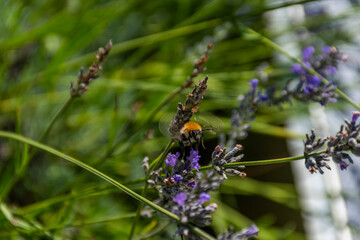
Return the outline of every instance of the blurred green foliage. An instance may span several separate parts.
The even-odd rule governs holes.
[[[161,117],[176,113],[177,102],[183,101],[191,89],[186,89],[160,109],[157,108],[167,96],[180,87],[191,73],[194,60],[202,55],[208,43],[214,42],[205,74],[201,74],[197,80],[209,74],[208,91],[198,113],[212,114],[223,121],[223,134],[229,132],[231,111],[238,105],[237,97],[247,91],[249,79],[257,77],[257,67],[266,62],[265,72],[271,81],[286,81],[291,77],[290,62],[283,61],[269,48],[243,36],[233,28],[231,20],[239,20],[273,39],[293,34],[305,28],[318,28],[330,22],[336,23],[358,12],[354,7],[353,12],[334,17],[326,15],[310,17],[303,24],[291,23],[287,29],[269,28],[267,13],[295,5],[298,1],[275,2],[262,0],[244,1],[227,0],[199,1],[180,0],[176,1],[127,1],[123,0],[101,1],[70,0],[66,1],[20,1],[0,0],[0,128],[37,140],[56,113],[68,99],[70,82],[75,82],[80,66],[87,68],[95,59],[95,51],[112,39],[114,45],[98,79],[91,84],[88,92],[79,99],[75,99],[57,121],[44,143],[85,162],[139,192],[143,185],[128,182],[144,177],[140,162],[146,155],[155,160],[170,139],[161,134],[158,127]],[[127,239],[138,202],[92,175],[45,152],[36,151],[34,156],[27,156],[29,146],[0,138],[0,190],[1,194],[0,239]],[[215,214],[212,228],[204,229],[215,236],[232,224],[237,230],[254,222],[261,228],[259,239],[305,239],[296,195],[289,166],[283,164],[278,166],[253,167],[246,170],[250,179],[230,179],[213,197],[220,207]],[[284,138],[299,138],[299,134],[283,127],[284,121],[288,115],[300,114],[306,105],[295,103],[292,107],[263,109],[253,124],[252,134],[244,142],[246,160],[268,159],[287,156]],[[176,230],[176,225],[158,216],[152,219],[141,218],[136,231],[136,239],[170,239]],[[320,31],[316,39],[306,39],[299,46],[314,42],[321,44],[348,40],[348,36],[338,32],[329,32],[326,28]],[[203,163],[208,163],[211,152],[217,144],[217,135],[205,134],[206,150],[201,150]],[[258,139],[264,139],[273,145],[257,150]],[[154,199],[154,193],[150,192],[148,199]]]

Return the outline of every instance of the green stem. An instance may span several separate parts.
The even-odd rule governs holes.
[[[194,232],[205,239],[214,240],[216,240],[216,238],[215,238],[199,228],[189,224],[186,226],[188,227]]]
[[[324,83],[328,84],[329,82],[327,79],[322,76],[312,68],[307,66],[299,59],[290,55],[287,51],[277,44],[271,40],[265,37],[259,33],[252,29],[238,22],[234,22],[234,24],[239,32],[244,33],[244,32],[251,35],[254,39],[258,40],[269,47],[281,53],[287,57],[291,60],[298,63],[310,73],[319,77]],[[357,104],[352,100],[343,92],[337,88],[335,92],[347,102],[359,110],[360,110],[360,105]]]
[[[66,110],[70,105],[74,98],[72,97],[70,97],[59,110],[53,118],[41,136],[38,141],[41,142],[43,142],[50,132],[52,128],[55,123],[59,118]]]
[[[156,170],[161,167],[161,166],[165,159],[169,150],[170,150],[174,143],[174,140],[170,140],[170,141],[160,156],[161,157],[159,157],[152,162],[151,161],[149,168],[150,166],[150,170]]]
[[[303,159],[306,157],[304,156],[298,156],[294,157],[280,158],[276,159],[264,160],[253,161],[243,162],[229,163],[224,165],[225,168],[230,168],[238,166],[250,166],[267,165],[272,164],[285,163]],[[203,171],[212,169],[213,167],[211,164],[210,166],[206,166],[199,168],[199,171]],[[323,151],[312,154],[307,155],[309,156],[315,156],[326,152],[325,150]]]

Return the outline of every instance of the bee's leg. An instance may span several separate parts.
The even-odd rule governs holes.
[[[201,142],[203,149],[206,149],[204,144],[203,137],[203,132],[201,132],[201,138],[200,136]]]
[[[185,148],[184,144],[182,140],[179,140],[179,143],[181,150],[182,155],[181,158],[185,158]]]
[[[198,151],[199,141],[197,139],[195,145],[195,150]]]

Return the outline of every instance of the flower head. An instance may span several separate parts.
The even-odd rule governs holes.
[[[178,158],[180,157],[180,153],[178,152],[175,154],[173,154],[169,153],[165,161],[166,165],[167,168],[169,165],[173,167],[176,165],[177,165]]]
[[[176,194],[174,198],[173,196],[173,201],[177,203],[179,206],[183,206],[187,198],[187,197],[186,193],[181,192],[177,194]]]

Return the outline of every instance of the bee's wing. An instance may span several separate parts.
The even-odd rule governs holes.
[[[168,113],[165,114],[160,118],[159,123],[159,129],[161,133],[165,136],[170,136],[169,131],[168,133],[169,126],[171,122],[173,117],[174,117],[174,114]]]
[[[222,120],[214,115],[210,113],[206,112],[207,113],[203,112],[195,114],[194,114],[191,121],[193,121],[199,123],[203,129],[204,130],[213,134],[217,134],[221,132],[224,128],[224,124]]]

